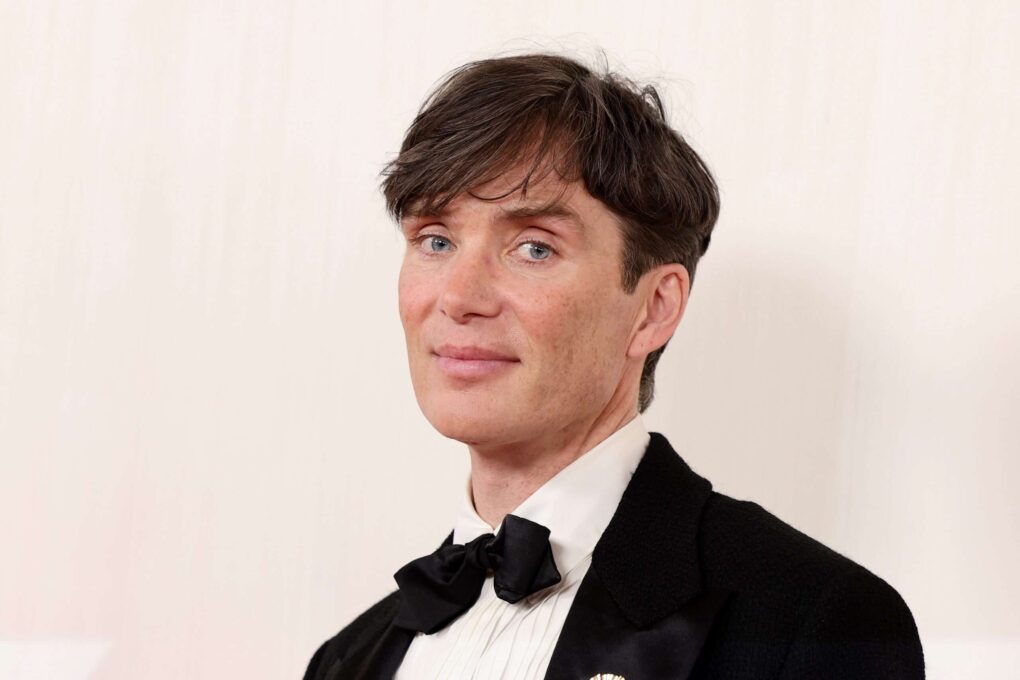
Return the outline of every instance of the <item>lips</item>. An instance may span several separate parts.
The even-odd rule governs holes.
[[[471,346],[460,346],[444,345],[437,348],[434,353],[439,369],[449,377],[461,380],[476,380],[486,378],[507,370],[519,364],[519,359],[501,350]]]
[[[437,356],[458,360],[504,361],[518,361],[517,358],[508,353],[493,349],[489,349],[475,346],[465,346],[443,345],[434,350]]]

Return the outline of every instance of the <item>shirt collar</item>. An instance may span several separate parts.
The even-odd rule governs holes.
[[[563,469],[521,503],[512,513],[543,525],[550,529],[550,541],[555,562],[561,574],[566,574],[590,554],[612,518],[623,494],[649,443],[650,436],[639,415]],[[490,527],[477,513],[472,501],[469,475],[462,505],[455,522],[453,543],[464,544],[486,533],[497,533],[499,529]]]

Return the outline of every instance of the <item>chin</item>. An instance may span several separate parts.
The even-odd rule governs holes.
[[[506,430],[506,423],[496,423],[487,418],[472,417],[445,413],[431,415],[426,413],[426,417],[435,429],[445,437],[470,445],[494,440],[499,438]]]
[[[480,406],[477,401],[467,400],[471,403],[456,404],[445,400],[443,404],[420,403],[423,413],[432,426],[443,436],[469,445],[509,439],[515,430],[512,420],[506,417],[507,410],[500,405],[495,404]]]

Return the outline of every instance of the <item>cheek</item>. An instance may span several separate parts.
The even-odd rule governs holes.
[[[405,337],[408,366],[413,388],[420,400],[426,392],[421,392],[428,383],[425,377],[427,373],[427,365],[421,352],[423,327],[428,307],[426,289],[419,278],[402,268],[398,280],[398,310]]]
[[[414,273],[402,267],[398,281],[398,307],[400,318],[406,332],[411,332],[421,320],[428,307],[428,290]]]
[[[579,294],[573,291],[557,294],[551,294],[537,298],[542,300],[541,306],[533,306],[528,315],[528,336],[535,345],[534,349],[546,361],[555,362],[556,373],[563,375],[586,370],[601,363],[617,334],[614,327],[619,324],[619,316],[609,312],[605,306],[608,301],[591,292]]]

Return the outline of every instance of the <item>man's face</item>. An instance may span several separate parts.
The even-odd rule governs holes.
[[[524,200],[518,191],[498,201],[484,201],[466,193],[455,198],[441,215],[407,217],[400,226],[408,242],[399,280],[399,309],[406,337],[412,383],[423,414],[442,435],[470,444],[510,444],[543,438],[569,437],[573,429],[589,427],[628,383],[636,383],[642,361],[626,355],[641,307],[641,294],[626,295],[621,284],[622,235],[614,215],[577,182],[565,184],[551,172],[540,183],[530,186]],[[500,196],[520,180],[520,168],[472,191],[477,196]],[[554,210],[533,214],[555,200]]]

